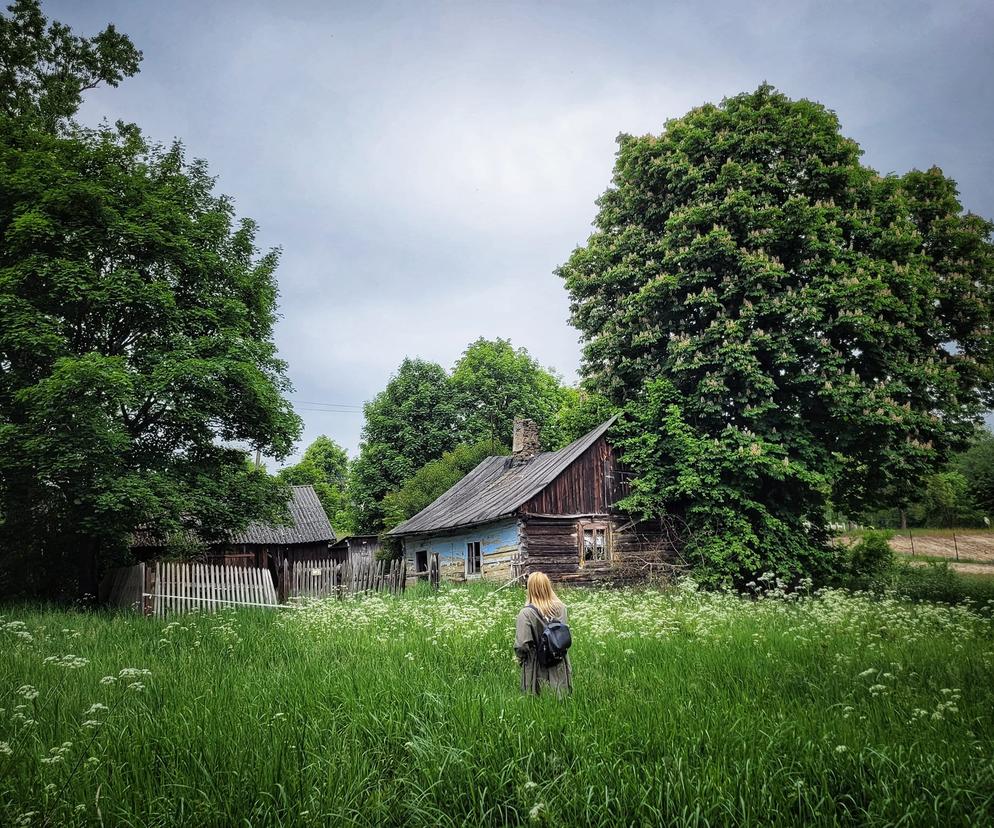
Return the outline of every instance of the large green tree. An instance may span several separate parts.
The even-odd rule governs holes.
[[[481,338],[468,346],[453,368],[451,380],[459,413],[459,429],[462,442],[473,443],[481,441],[506,442],[510,440],[515,416],[526,415],[539,425],[543,447],[556,447],[561,441],[561,432],[556,415],[567,402],[561,382],[552,372],[542,368],[526,349],[513,347],[508,339],[489,340]]]
[[[148,143],[134,127],[88,131],[66,123],[83,91],[99,79],[112,83],[136,69],[135,51],[111,31],[102,41],[87,45],[56,23],[46,29],[32,14],[36,4],[19,3],[1,28],[6,70],[0,80],[0,236],[0,542],[6,589],[53,586],[77,564],[85,564],[85,586],[92,589],[100,555],[122,551],[137,525],[164,534],[186,529],[213,540],[253,519],[273,519],[285,513],[285,490],[276,480],[249,472],[238,444],[254,446],[277,458],[289,452],[300,425],[283,394],[290,388],[272,340],[276,311],[275,252],[259,254],[252,221],[237,221],[230,200],[216,193],[204,162],[188,162],[179,143],[167,148]],[[20,43],[17,26],[27,32],[28,46]]]
[[[990,222],[962,213],[954,185],[937,170],[885,178],[861,164],[858,144],[842,135],[836,115],[815,102],[792,101],[765,84],[756,91],[704,106],[668,123],[661,135],[621,136],[612,187],[601,197],[593,235],[559,271],[572,298],[572,320],[586,338],[584,371],[589,383],[629,411],[625,453],[637,476],[629,506],[644,513],[678,512],[687,518],[692,538],[688,551],[715,580],[730,580],[768,567],[787,575],[815,571],[826,561],[824,514],[828,499],[853,513],[912,488],[963,440],[992,394],[991,332],[993,276]]]
[[[951,465],[953,470],[958,471],[967,482],[971,505],[980,518],[994,519],[994,435],[985,428],[979,429],[970,447],[954,459]]]
[[[359,453],[349,470],[349,513],[345,519],[349,530],[363,533],[380,531],[384,524],[382,501],[387,493],[398,488],[422,466],[454,447],[458,441],[456,404],[448,376],[442,366],[419,359],[405,359],[382,392],[364,406],[365,419]]]
[[[46,19],[37,0],[17,0],[7,8],[9,15],[0,15],[0,114],[30,126],[52,132],[67,124],[81,105],[83,93],[102,84],[116,86],[125,78],[137,74],[142,55],[127,36],[119,33],[112,24],[90,39],[76,35],[64,24]]]

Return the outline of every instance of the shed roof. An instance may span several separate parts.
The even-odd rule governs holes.
[[[284,545],[335,541],[335,535],[327,516],[313,487],[309,485],[291,486],[292,495],[288,504],[292,523],[287,525],[273,525],[257,522],[252,523],[243,531],[233,535],[230,542],[234,544]]]
[[[426,508],[389,531],[387,535],[409,535],[480,524],[508,516],[546,487],[600,438],[616,420],[615,416],[559,451],[541,453],[523,463],[515,463],[512,457],[502,456],[489,457]]]

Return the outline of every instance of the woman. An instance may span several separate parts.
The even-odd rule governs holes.
[[[546,687],[561,695],[572,691],[572,673],[568,655],[559,663],[548,668],[538,663],[537,649],[543,630],[543,617],[546,622],[557,620],[567,623],[566,607],[556,594],[547,575],[540,572],[532,572],[527,578],[526,605],[517,615],[514,651],[521,668],[521,690],[525,693],[539,694],[542,687]]]

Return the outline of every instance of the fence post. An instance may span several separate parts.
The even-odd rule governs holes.
[[[143,563],[143,583],[142,614],[145,616],[152,616],[155,611],[156,562],[152,561]]]
[[[913,536],[913,530],[909,528],[909,537],[911,545],[911,554],[913,558],[915,556],[915,552]]]
[[[279,603],[286,603],[290,592],[289,569],[288,558],[284,556],[282,563],[282,575],[277,598]]]
[[[958,546],[955,532],[953,532],[953,539],[955,555],[956,560],[959,561]]]

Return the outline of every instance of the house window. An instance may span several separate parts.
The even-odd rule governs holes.
[[[610,534],[608,525],[604,523],[585,523],[581,522],[578,526],[579,556],[580,567],[589,562],[607,562],[611,560]]]
[[[466,576],[480,575],[482,562],[481,555],[481,546],[480,542],[467,542],[466,570]]]

